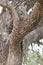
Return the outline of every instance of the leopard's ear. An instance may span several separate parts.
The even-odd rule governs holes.
[[[43,5],[43,0],[36,0],[42,5]]]

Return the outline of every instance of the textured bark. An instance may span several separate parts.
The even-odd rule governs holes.
[[[8,58],[6,64],[7,65],[21,65],[22,63],[21,49],[20,43],[24,37],[27,33],[32,31],[34,28],[34,26],[36,26],[41,18],[41,11],[42,7],[41,9],[41,4],[38,2],[37,1],[33,7],[32,13],[28,16],[26,20],[22,21],[21,22],[14,8],[10,5],[11,6],[3,5],[1,2],[0,6],[1,4],[5,9],[7,7],[9,11],[10,15],[11,14],[13,21],[13,29],[10,35],[8,43],[9,45],[9,51]]]
[[[39,40],[43,38],[43,27],[38,27],[40,28],[37,28],[25,36],[23,40],[23,53],[25,54],[27,50],[28,52],[28,48],[31,43],[34,43],[40,45],[40,44]],[[27,43],[29,44],[26,44]]]
[[[19,49],[20,49],[19,46],[20,45],[19,42],[21,42],[21,41],[26,34],[31,31],[32,31],[34,26],[38,24],[36,23],[38,23],[40,18],[41,18],[41,8],[39,3],[38,2],[34,5],[33,10],[31,14],[28,18],[28,19],[24,21],[20,21],[18,20],[14,21],[14,25],[10,38],[10,47],[8,48],[10,48],[9,52],[7,65],[21,65],[21,59],[20,61],[21,57],[21,53]],[[34,14],[34,12],[35,12],[35,13]]]

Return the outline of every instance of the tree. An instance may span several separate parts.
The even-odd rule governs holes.
[[[42,16],[40,15],[43,13],[42,10],[43,6],[42,8],[43,4],[43,0],[37,0],[37,1],[34,5],[31,13],[27,18],[26,20],[21,20],[20,22],[20,19],[16,11],[12,6],[13,5],[11,5],[4,3],[0,3],[1,7],[2,5],[3,7],[8,9],[10,14],[11,14],[13,21],[13,28],[11,34],[10,33],[9,38],[7,44],[9,44],[9,51],[8,58],[6,64],[7,65],[21,65],[22,63],[22,57],[21,53],[22,55],[21,46],[20,44],[24,37],[28,32],[31,32],[38,23]]]

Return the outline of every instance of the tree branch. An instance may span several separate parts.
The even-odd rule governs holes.
[[[9,49],[10,47],[8,58],[7,65],[21,65],[22,62],[20,61],[22,61],[21,52],[20,44],[19,44],[23,38],[27,33],[32,31],[34,28],[34,26],[36,26],[41,18],[41,7],[40,3],[36,2],[33,8],[33,9],[32,13],[28,16],[27,20],[21,21],[19,19],[15,19],[14,17],[13,21],[14,19],[13,24],[13,28],[12,32],[10,36],[10,46]],[[17,61],[17,59],[18,59],[18,60]],[[15,61],[15,62],[14,63],[14,61]]]
[[[23,21],[18,20],[14,19],[17,21],[14,21],[13,25],[14,24],[13,28],[10,39],[11,40],[11,44],[13,44],[13,42],[18,43],[21,41],[26,34],[34,29],[34,28],[38,23],[41,18],[41,5],[37,2],[36,2],[33,8],[33,9],[32,13],[28,16],[27,20]],[[12,39],[13,39],[13,40],[12,41]]]
[[[8,39],[10,39],[8,43],[9,43],[9,52],[7,61],[6,65],[21,65],[22,62],[20,61],[22,61],[21,56],[21,48],[19,43],[20,43],[23,38],[27,33],[32,31],[34,28],[34,26],[36,26],[41,18],[41,11],[42,7],[41,9],[42,4],[41,6],[40,2],[36,2],[34,6],[33,5],[33,9],[31,13],[27,18],[27,19],[23,21],[19,19],[18,15],[14,8],[10,5],[6,5],[0,4],[1,5],[5,8],[7,7],[9,11],[10,15],[11,14],[13,21],[13,29],[11,35],[10,33],[10,38]]]

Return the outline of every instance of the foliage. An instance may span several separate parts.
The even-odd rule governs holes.
[[[29,49],[27,50],[27,52],[24,54],[24,57],[23,57],[23,65],[43,65],[43,45],[40,44],[38,47],[38,44],[31,43],[35,45],[33,46],[30,45]],[[41,50],[39,50],[39,47]],[[37,45],[37,47],[35,47]],[[36,49],[37,49],[37,50]],[[42,51],[41,51],[42,50]]]

